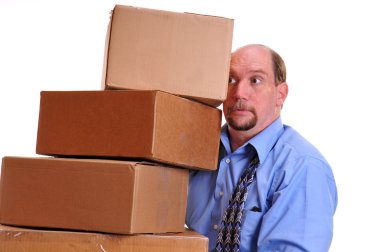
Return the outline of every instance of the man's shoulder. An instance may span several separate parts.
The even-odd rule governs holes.
[[[326,163],[326,161],[321,152],[308,140],[300,134],[300,133],[290,126],[284,124],[284,129],[283,133],[278,140],[275,148],[279,148],[290,151],[294,156],[299,158],[306,157],[315,158],[320,160]]]

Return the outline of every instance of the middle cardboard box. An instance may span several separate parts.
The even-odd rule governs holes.
[[[129,158],[152,161],[192,169],[213,170],[217,168],[221,122],[221,110],[174,95],[160,91],[124,90],[109,90],[105,91],[41,91],[40,109],[37,139],[36,154],[82,157]]]

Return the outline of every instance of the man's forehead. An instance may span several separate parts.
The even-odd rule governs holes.
[[[260,46],[248,46],[246,47],[240,48],[231,55],[231,68],[238,67],[251,67],[249,66],[256,67],[254,66],[270,67],[272,63],[271,60],[271,56],[270,52],[267,48]]]

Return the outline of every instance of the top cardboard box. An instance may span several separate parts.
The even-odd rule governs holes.
[[[103,79],[103,88],[112,89],[159,90],[178,95],[215,107],[219,106],[226,99],[233,29],[233,19],[196,14],[165,11],[116,5],[112,13],[106,44]]]

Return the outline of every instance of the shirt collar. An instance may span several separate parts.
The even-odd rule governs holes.
[[[253,146],[257,152],[259,157],[260,163],[263,163],[266,158],[276,142],[284,130],[284,126],[282,122],[281,117],[278,117],[275,121],[271,123],[268,127],[252,138],[239,148],[246,148],[247,145]],[[227,124],[224,124],[221,130],[221,141],[224,146],[227,153],[230,155],[231,151],[227,127]]]

